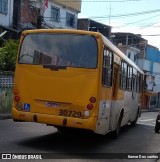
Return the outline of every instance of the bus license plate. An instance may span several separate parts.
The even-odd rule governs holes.
[[[60,109],[59,111],[59,115],[62,116],[71,117],[78,118],[82,118],[82,113],[80,112],[74,111],[64,110]]]
[[[45,106],[48,107],[52,108],[56,108],[60,107],[60,104],[55,102],[45,102]]]

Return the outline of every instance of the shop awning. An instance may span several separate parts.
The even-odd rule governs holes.
[[[157,96],[159,94],[157,92],[149,91],[145,91],[145,93],[144,94],[148,96]]]

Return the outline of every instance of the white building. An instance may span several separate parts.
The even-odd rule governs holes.
[[[0,0],[0,25],[7,27],[10,27],[12,25],[13,15],[13,6],[14,0]]]
[[[140,50],[136,47],[132,46],[128,46],[126,50],[126,54],[128,58],[134,62],[136,65],[138,62],[138,56],[140,52]]]
[[[48,3],[48,5],[46,9],[43,14],[44,20],[44,26],[47,26],[51,28],[66,28],[77,29],[78,15],[78,14],[81,10],[81,1],[77,0],[78,1],[70,1],[68,0],[68,4],[67,1],[49,0]]]

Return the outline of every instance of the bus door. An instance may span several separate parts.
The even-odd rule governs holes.
[[[131,103],[130,106],[132,107],[130,113],[130,117],[132,118],[133,116],[133,119],[135,115],[136,117],[138,106],[138,98],[136,94],[136,77],[133,73],[132,80],[132,95],[130,103]]]
[[[112,129],[114,124],[115,114],[118,113],[118,109],[119,111],[118,106],[119,108],[117,101],[117,96],[119,85],[119,69],[118,65],[114,63],[113,66],[113,74],[112,78],[113,76],[112,83],[112,101],[111,105],[110,118],[110,129]]]
[[[136,97],[136,77],[137,76],[133,75],[132,80],[132,99],[134,100]]]

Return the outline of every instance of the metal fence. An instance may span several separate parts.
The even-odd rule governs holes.
[[[0,113],[3,112],[11,112],[12,101],[13,89],[14,72],[2,71],[0,71]]]

